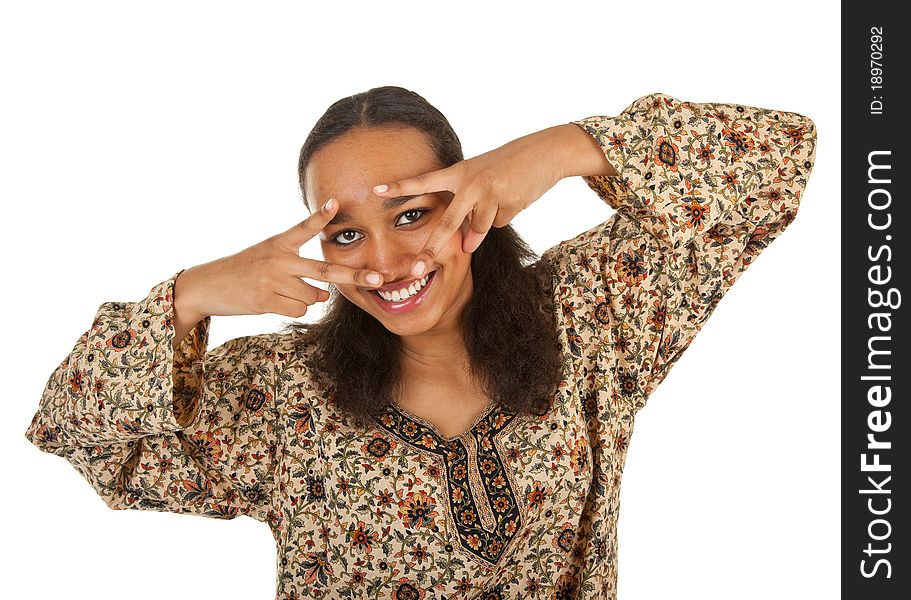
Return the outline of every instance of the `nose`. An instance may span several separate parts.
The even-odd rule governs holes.
[[[383,282],[387,284],[391,282],[413,278],[410,274],[410,268],[417,255],[417,250],[394,241],[388,237],[377,237],[368,243],[367,256],[364,267],[379,272],[383,277]]]

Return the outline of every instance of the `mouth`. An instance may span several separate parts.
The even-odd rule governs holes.
[[[389,292],[377,290],[372,290],[367,293],[387,312],[395,314],[413,311],[424,303],[432,286],[437,270],[434,270],[405,288]]]

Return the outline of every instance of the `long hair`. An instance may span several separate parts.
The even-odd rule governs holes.
[[[562,373],[562,359],[552,300],[552,269],[538,257],[510,225],[491,229],[469,261],[474,290],[460,321],[460,330],[469,358],[469,369],[491,399],[503,409],[516,414],[546,414]],[[337,407],[363,425],[369,416],[383,412],[403,391],[401,339],[331,286],[324,316],[316,323],[287,322],[283,331],[295,331],[295,350],[306,356],[311,373],[324,386],[333,390],[332,398]],[[321,148],[355,127],[412,127],[424,132],[442,169],[463,160],[460,140],[443,114],[418,94],[400,87],[385,85],[335,101],[317,122],[301,148],[298,166],[301,195],[307,205],[305,174],[310,159]]]

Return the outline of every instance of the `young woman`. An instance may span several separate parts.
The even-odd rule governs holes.
[[[277,597],[473,597],[615,598],[618,505],[621,476],[635,415],[691,342],[723,295],[754,260],[793,220],[815,158],[816,134],[812,120],[798,114],[723,103],[690,103],[658,92],[638,99],[616,117],[593,116],[528,135],[465,161],[458,138],[443,115],[417,94],[397,87],[381,87],[340,100],[319,120],[301,150],[299,173],[302,195],[311,215],[301,223],[241,252],[175,273],[138,302],[108,302],[50,378],[26,437],[40,449],[67,458],[111,508],[168,511],[230,519],[242,514],[269,524],[277,542]],[[610,219],[536,257],[507,223],[562,178],[579,175],[616,212]],[[298,318],[319,301],[328,301],[325,317],[313,324],[290,323],[284,332],[237,338],[207,351],[211,316],[273,312]],[[300,258],[299,247],[319,235],[325,261]],[[330,282],[329,293],[301,278]]]

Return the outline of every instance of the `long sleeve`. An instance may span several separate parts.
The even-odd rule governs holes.
[[[254,384],[254,373],[267,369],[271,351],[263,336],[236,338],[206,353],[210,318],[203,319],[174,349],[173,290],[178,273],[153,287],[145,299],[138,302],[105,302],[99,309],[91,326],[50,376],[25,437],[42,451],[63,457],[87,480],[110,508],[185,513],[227,519],[244,515],[267,522],[273,507],[276,455],[280,444],[272,393]]]
[[[633,412],[638,411],[692,341],[722,297],[751,263],[793,220],[815,159],[816,133],[814,122],[799,114],[732,104],[685,102],[657,92],[638,99],[616,117],[594,116],[572,122],[593,136],[618,175],[584,177],[588,186],[617,211],[605,222],[548,250],[545,255],[557,268],[564,319],[573,352],[595,368],[587,377],[600,380],[593,387],[613,390],[611,400]]]

